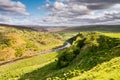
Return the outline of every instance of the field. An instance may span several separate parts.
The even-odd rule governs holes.
[[[116,33],[94,32],[82,32],[77,35],[75,40],[70,40],[74,42],[72,42],[72,46],[69,48],[59,52],[49,53],[51,54],[45,54],[38,56],[33,57],[28,59],[19,61],[14,63],[8,64],[1,66],[0,67],[0,80],[69,80],[67,79],[74,80],[119,80],[120,78],[120,33]]]
[[[60,36],[62,41],[66,41],[72,37],[78,34],[80,32],[55,32],[57,33],[52,33],[59,36]]]

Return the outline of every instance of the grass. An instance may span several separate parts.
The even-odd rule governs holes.
[[[53,80],[53,79],[57,79],[57,78],[61,80],[71,79],[72,78],[76,76],[78,76],[84,74],[85,71],[86,73],[90,71],[90,70],[98,65],[100,65],[105,62],[109,62],[112,59],[116,58],[120,56],[120,39],[109,37],[102,35],[98,33],[81,33],[83,34],[79,33],[75,41],[73,41],[73,43],[71,47],[61,52],[61,54],[59,58],[58,59],[58,66],[62,67],[63,68],[59,70],[61,71],[58,71],[54,74],[49,77],[49,78]],[[81,47],[80,48],[81,44],[81,38],[86,38],[84,42],[84,45]],[[117,69],[118,72],[120,67],[119,64],[117,64],[118,68]],[[92,80],[95,78],[93,76],[90,80]],[[78,51],[76,51],[77,48],[81,49]],[[89,80],[90,79],[88,78],[84,79],[87,80]],[[117,63],[119,63],[119,60],[117,59],[118,60]],[[111,77],[114,79],[117,79],[113,77]],[[110,67],[109,65],[106,67]],[[96,79],[97,80],[99,77],[96,78]],[[102,70],[103,69],[99,70],[102,71]],[[110,62],[113,63],[115,62]],[[115,75],[114,72],[113,74]],[[104,76],[103,79],[105,78]],[[101,67],[103,67],[102,65]],[[118,75],[120,75],[119,73]],[[114,64],[113,65],[114,67]],[[116,68],[115,69],[116,71]],[[62,71],[64,72],[61,72]],[[109,76],[109,73],[108,74]]]
[[[78,76],[71,79],[72,80],[94,80],[92,79],[97,80],[119,80],[120,78],[120,57],[115,57],[117,58],[114,58],[107,62],[101,63],[103,64],[98,64],[98,65],[89,71],[85,72],[83,72],[85,73]]]
[[[53,35],[56,35],[60,37],[62,41],[65,41],[74,36],[78,34],[80,32],[55,32],[57,33],[53,33]]]
[[[112,33],[108,32],[110,33],[103,33],[103,35],[104,35],[115,38],[120,38],[120,33]]]
[[[11,27],[6,27],[2,26],[4,27],[0,27],[0,61],[2,61],[18,57],[24,56],[28,56],[32,54],[35,54],[42,51],[48,50],[54,48],[58,46],[60,46],[64,43],[63,42],[61,39],[60,37],[59,39],[59,35],[56,35],[56,36],[50,33],[46,32],[39,32],[29,29],[19,29]]]
[[[69,48],[63,51],[47,54],[42,54],[44,55],[37,56],[24,60],[20,61],[10,64],[5,65],[0,67],[0,80],[70,80],[68,79],[73,80],[119,80],[120,78],[120,43],[119,35],[120,33],[103,33],[99,32],[95,33],[83,32],[83,37],[80,36],[82,36],[81,33],[77,35],[75,40],[72,42],[72,46]],[[67,60],[72,59],[70,60],[72,61],[68,61],[69,63],[68,65],[61,68],[58,67],[58,61],[62,55],[66,54],[67,52],[67,56],[66,56],[63,58],[67,57]],[[75,54],[78,47],[79,47],[80,51],[78,54],[71,59],[71,57],[72,56],[68,56],[70,54]],[[83,46],[81,46],[81,42],[82,38],[86,38]]]
[[[38,69],[39,68],[44,66],[54,61],[57,55],[57,53],[51,53],[49,54],[45,54],[38,56],[33,57],[29,59],[22,60],[11,64],[3,65],[5,66],[0,66],[0,80],[9,80],[7,79],[12,80],[16,80],[20,78],[20,76],[25,75],[23,74],[29,73],[33,71]]]

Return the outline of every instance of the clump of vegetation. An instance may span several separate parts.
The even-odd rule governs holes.
[[[61,54],[58,59],[57,67],[58,66],[60,68],[64,67],[69,65],[72,60],[80,53],[80,49],[84,46],[84,41],[85,41],[84,37],[83,39],[80,37],[77,38],[77,39],[70,48],[68,48],[60,52]]]
[[[39,52],[51,49],[58,46],[62,45],[62,43],[61,39],[57,39],[57,37],[60,37],[56,35],[55,37],[53,34],[52,34],[45,32],[38,32],[33,30],[27,29],[20,29],[9,27],[2,27],[4,26],[0,27],[0,61],[1,61],[14,58],[24,56],[28,56],[32,54],[35,54]]]

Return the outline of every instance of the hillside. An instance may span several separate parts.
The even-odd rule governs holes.
[[[61,39],[59,35],[51,34],[47,32],[37,32],[37,31],[30,28],[31,29],[27,28],[17,27],[8,26],[10,27],[6,26],[0,26],[0,61],[2,61],[15,58],[17,57],[28,56],[33,54],[40,53],[42,51],[48,50],[56,47],[62,45],[62,43]]]
[[[71,31],[75,32],[78,31],[76,32],[85,31],[100,31],[104,32],[102,31],[115,32],[120,32],[120,25],[90,25],[86,26],[79,26],[69,27],[61,31],[65,32],[64,31],[68,32]]]
[[[83,26],[67,26],[53,27],[52,26],[44,28],[49,32],[75,32],[88,31],[98,31],[107,32],[105,31],[110,32],[120,32],[120,25],[87,25]],[[36,29],[37,29],[37,28],[36,27]],[[39,29],[39,28],[38,27],[38,29]]]
[[[1,66],[0,69],[0,80],[8,80],[6,79],[15,80],[69,80],[67,79],[74,80],[119,80],[120,78],[120,36],[119,38],[120,33],[110,33],[92,32],[81,32],[74,37],[67,41],[71,41],[72,46],[62,51],[49,54],[46,54],[38,56],[32,57],[32,58],[20,61],[13,64]]]
[[[71,47],[59,53],[61,54],[58,58],[57,65],[61,70],[63,69],[64,71],[53,75],[56,76],[51,78],[53,79],[57,77],[63,80],[65,79],[74,78],[72,79],[75,80],[102,80],[100,79],[107,80],[111,79],[114,80],[119,80],[120,74],[119,72],[120,68],[120,39],[118,38],[114,38],[107,36],[106,36],[101,33],[96,33],[92,32],[94,33],[81,33],[77,35],[75,40],[73,40],[72,45]],[[78,76],[80,77],[72,78],[76,76]],[[106,35],[108,35],[107,33]],[[101,74],[102,73],[104,74]]]
[[[91,25],[77,26],[45,26],[31,25],[12,25],[4,24],[0,24],[2,26],[13,27],[19,29],[28,29],[36,31],[49,32],[53,33],[52,32],[58,33],[56,32],[74,32],[89,31],[98,31],[107,32],[105,31],[110,32],[120,32],[120,25]]]

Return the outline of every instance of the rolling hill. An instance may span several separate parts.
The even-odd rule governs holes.
[[[39,32],[35,30],[30,28],[13,26],[1,25],[0,28],[0,61],[2,61],[15,58],[17,57],[28,56],[33,54],[40,53],[42,51],[48,50],[56,47],[62,45],[63,41],[62,43],[61,39],[59,35],[52,34],[47,32],[41,31],[43,32]]]
[[[85,31],[100,31],[104,32],[102,31],[115,32],[120,32],[120,25],[90,25],[86,26],[79,26],[69,27],[61,31],[66,31],[67,32],[71,31],[75,32],[78,31],[76,32]]]
[[[120,32],[120,25],[86,25],[84,26],[48,26],[44,28],[46,31],[51,32],[75,32],[88,31],[98,31],[107,32],[105,31],[110,32]],[[36,29],[39,29],[39,27],[36,27]]]
[[[81,32],[74,37],[68,40],[68,42],[70,41],[72,45],[68,48],[64,50],[57,52],[49,54],[45,54],[38,56],[37,56],[24,60],[12,64],[1,66],[0,69],[0,80],[8,80],[6,79],[15,80],[119,80],[120,78],[120,36],[119,38],[120,33],[112,33],[94,32]]]

